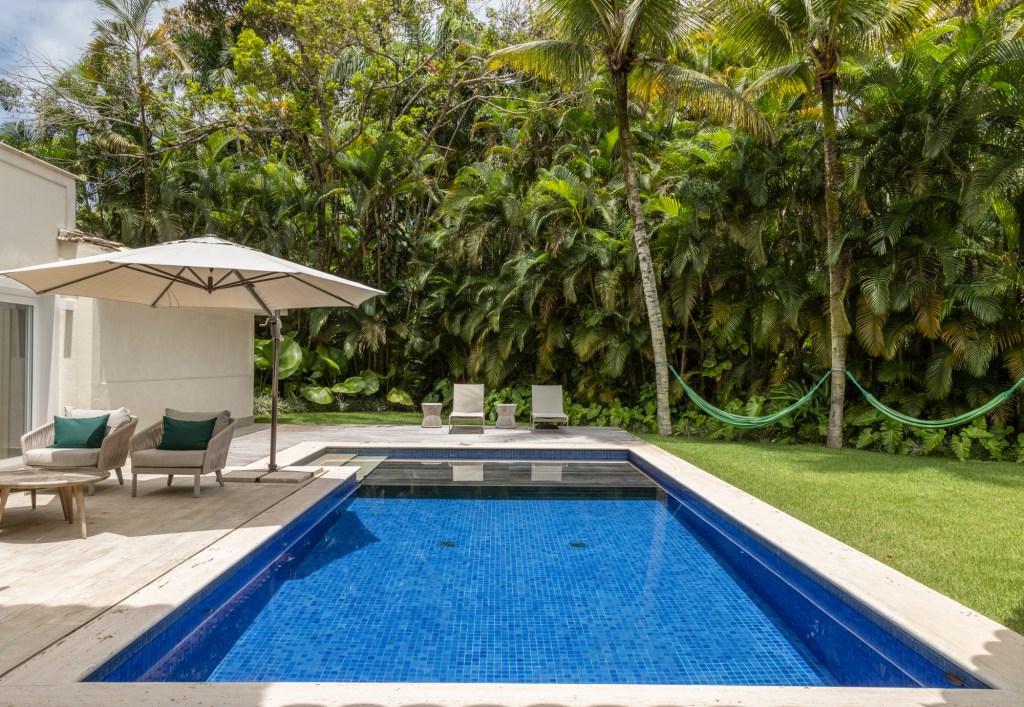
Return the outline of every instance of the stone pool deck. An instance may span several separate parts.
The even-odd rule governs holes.
[[[86,499],[89,539],[79,539],[76,528],[63,522],[57,497],[39,494],[39,508],[31,511],[28,496],[12,495],[0,529],[0,705],[76,703],[81,705],[152,704],[356,704],[509,705],[545,704],[926,705],[1024,705],[1024,638],[807,526],[673,456],[616,428],[581,428],[532,432],[527,428],[453,433],[410,426],[282,426],[278,434],[282,463],[296,463],[321,447],[428,447],[631,448],[752,529],[842,585],[917,638],[927,642],[999,690],[521,685],[195,684],[112,684],[76,682],[355,472],[341,468],[302,485],[231,483],[220,489],[212,478],[204,478],[202,497],[192,498],[189,478],[167,489],[165,477],[141,477],[138,499],[113,478],[99,484],[95,495]],[[244,429],[232,444],[230,466],[257,464],[268,453],[269,433],[263,426]]]

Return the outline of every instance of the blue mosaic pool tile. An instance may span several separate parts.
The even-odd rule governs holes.
[[[669,507],[713,546],[773,608],[773,609],[843,685],[966,688],[984,689],[988,687],[964,668],[953,663],[851,595],[812,571],[787,553],[768,543],[641,458],[634,458],[633,462],[670,493]]]
[[[302,556],[342,513],[356,487],[355,481],[337,487],[205,588],[189,599],[94,671],[86,680],[115,682],[148,680],[199,681],[211,671],[210,658],[225,652],[250,621],[231,622],[244,612],[254,615],[269,598],[269,593],[258,591],[261,586],[272,588],[286,577],[285,572],[298,556]]]
[[[565,461],[629,461],[630,451],[622,449],[597,450],[547,449],[529,449],[509,447],[496,449],[420,448],[358,448],[330,447],[319,451],[302,461],[302,465],[314,463],[317,458],[327,455],[350,454],[373,457],[387,457],[391,459],[483,460]]]
[[[213,681],[343,681],[542,682],[681,684],[810,685],[835,684],[833,679],[754,595],[657,501],[581,501],[358,498],[303,560],[209,677]]]
[[[338,449],[332,451],[398,458],[475,459],[570,459],[631,460],[670,492],[666,513],[693,532],[693,539],[717,559],[718,566],[753,603],[801,661],[827,685],[831,679],[845,685],[923,685],[948,688],[960,681],[966,687],[985,688],[977,678],[757,535],[639,457],[622,450],[445,450]],[[302,578],[291,575],[309,560],[305,553],[348,508],[350,487],[336,490],[218,579],[144,634],[90,676],[91,680],[199,680],[208,676],[246,630],[252,630],[254,617],[273,606],[274,591]],[[408,646],[413,634],[431,631],[438,635],[430,645],[441,658],[416,662],[388,656],[396,675],[415,675],[434,664],[440,675],[460,665],[465,674],[484,675],[489,667],[479,654],[465,656],[453,648],[452,632],[465,629],[462,621],[445,627],[426,619],[401,636]],[[628,682],[628,673],[616,662],[607,668],[571,640],[572,630],[556,635],[545,644],[558,650],[559,659],[581,665],[604,681]],[[754,666],[744,671],[710,649],[698,657],[690,656],[688,670],[709,682],[728,678],[738,685],[758,675]],[[624,651],[626,664],[657,674],[660,656],[636,646]],[[548,663],[527,651],[517,651],[514,661],[518,669],[550,670]],[[380,662],[371,655],[351,662],[365,670]],[[329,661],[337,660],[339,648],[322,644],[321,651]],[[771,655],[762,658],[767,671],[778,671]],[[707,636],[699,636],[697,646],[712,646]],[[467,547],[457,542],[448,552],[463,552]],[[513,636],[521,637],[529,627],[519,626]],[[589,545],[572,549],[578,554],[592,549]],[[600,620],[590,612],[582,614],[584,620]],[[607,632],[615,625],[606,621],[599,626]],[[294,644],[309,649],[307,641]],[[604,644],[596,644],[599,657]],[[354,554],[367,552],[362,546]]]

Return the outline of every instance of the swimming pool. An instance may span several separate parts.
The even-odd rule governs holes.
[[[583,454],[540,450],[496,463],[485,459],[495,452],[439,450],[429,460],[400,459],[395,450],[372,450],[393,461],[377,467],[360,485],[339,488],[236,568],[93,673],[92,680],[536,682],[661,684],[965,686],[984,687],[972,675],[925,647],[911,644],[894,626],[762,542],[684,488],[623,452]]]

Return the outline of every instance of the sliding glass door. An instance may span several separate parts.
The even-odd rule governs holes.
[[[20,438],[28,429],[31,414],[32,306],[0,301],[0,459],[20,455]]]

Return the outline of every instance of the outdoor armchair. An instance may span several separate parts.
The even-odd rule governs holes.
[[[109,414],[108,427],[99,449],[81,448],[52,448],[55,437],[55,423],[52,421],[25,434],[21,439],[22,456],[26,466],[54,469],[94,469],[107,472],[114,471],[120,484],[124,483],[122,469],[128,458],[130,441],[139,420],[123,408],[116,410],[88,410],[65,408],[65,417],[92,417]]]
[[[537,423],[558,424],[556,423],[568,424],[569,420],[564,411],[562,385],[533,385],[532,390],[532,401],[531,424],[535,430]]]
[[[163,420],[148,427],[131,439],[132,497],[137,496],[137,475],[166,475],[169,487],[175,475],[193,476],[193,496],[199,498],[200,492],[201,476],[214,473],[220,486],[225,486],[221,472],[225,466],[236,423],[228,411],[205,413],[183,413],[167,409],[166,417],[184,420],[200,420],[217,418],[212,437],[204,450],[166,450],[157,448],[163,436]]]
[[[449,433],[453,430],[455,420],[467,420],[471,421],[478,420],[481,428],[485,425],[484,402],[484,384],[454,384],[453,409],[449,416]]]

